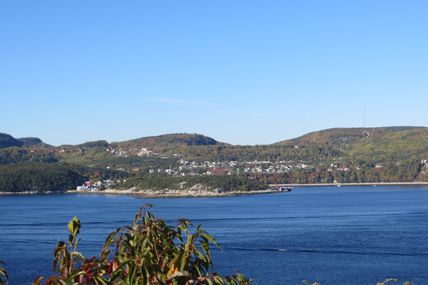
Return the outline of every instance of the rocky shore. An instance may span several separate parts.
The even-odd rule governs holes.
[[[138,189],[135,187],[127,189],[110,189],[95,191],[88,191],[68,190],[64,192],[41,191],[9,192],[0,192],[0,196],[36,195],[70,194],[84,194],[117,195],[133,195],[150,198],[184,197],[219,197],[245,195],[277,193],[281,191],[272,189],[245,191],[226,191],[219,188],[215,189],[211,189],[201,184],[197,184],[189,188],[173,189]],[[286,184],[270,185],[274,187],[280,186],[293,188],[298,187],[307,187],[344,186],[342,187],[351,186],[428,186],[428,182],[375,182],[373,183],[333,183],[299,184]]]
[[[184,190],[172,189],[155,190],[149,189],[143,190],[139,190],[135,188],[131,188],[129,189],[120,190],[116,189],[108,189],[100,191],[80,191],[72,190],[65,192],[70,194],[74,193],[83,194],[118,195],[134,195],[142,197],[151,198],[157,198],[180,197],[221,197],[230,196],[247,195],[260,194],[277,193],[277,190],[265,190],[243,191],[235,191],[221,192],[213,190],[196,190],[188,189]]]

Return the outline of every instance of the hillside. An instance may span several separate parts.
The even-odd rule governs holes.
[[[224,143],[220,143],[214,139],[203,135],[197,134],[189,134],[184,133],[180,134],[168,134],[156,136],[144,137],[127,141],[119,142],[115,144],[121,147],[139,147],[151,148],[166,147],[168,148],[180,146],[191,146],[202,145],[206,146],[211,145],[218,145]]]
[[[18,140],[22,142],[24,144],[21,146],[28,147],[34,146],[43,147],[51,147],[51,146],[43,142],[40,138],[32,137],[27,137],[23,138],[19,138]]]
[[[14,165],[2,166],[0,164],[0,192],[16,193],[23,192],[44,192],[48,191],[57,192],[62,192],[66,190],[74,188],[82,182],[85,178],[71,168],[60,164],[30,163],[23,163]]]
[[[212,138],[198,134],[193,134],[182,133],[178,134],[168,134],[156,136],[144,137],[127,141],[112,143],[112,147],[124,151],[132,155],[137,155],[142,149],[146,149],[154,153],[164,156],[172,157],[174,154],[179,153],[181,149],[196,147],[205,147],[226,146],[227,144],[219,142]]]
[[[0,148],[16,147],[20,147],[23,146],[24,143],[16,139],[10,135],[4,133],[0,133]]]
[[[171,134],[147,137],[127,141],[111,143],[103,140],[88,142],[77,145],[64,145],[57,147],[51,147],[35,137],[18,140],[7,134],[1,134],[0,165],[10,165],[9,168],[0,168],[3,172],[8,170],[9,176],[15,171],[21,171],[19,165],[31,163],[43,163],[51,173],[55,168],[62,169],[65,165],[73,169],[73,186],[82,183],[79,179],[88,178],[93,181],[114,180],[117,188],[135,187],[157,189],[176,187],[180,185],[193,186],[203,184],[212,188],[253,190],[264,188],[266,184],[285,183],[380,182],[395,182],[428,181],[428,128],[420,127],[388,127],[386,128],[338,128],[313,132],[297,138],[269,145],[239,146],[219,142],[212,138],[197,134]],[[64,181],[63,176],[57,175],[53,180],[59,180]],[[33,164],[28,164],[25,169],[30,170]]]
[[[295,145],[300,146],[321,145],[325,144],[356,159],[374,159],[378,160],[393,159],[428,159],[428,128],[422,127],[387,127],[383,128],[342,128],[330,129],[311,133],[295,139],[280,142],[274,145]]]
[[[2,133],[0,133],[0,148],[19,147],[30,147],[34,146],[43,147],[51,147],[51,146],[45,143],[40,139],[35,137],[30,137],[20,138],[18,139],[8,134]]]

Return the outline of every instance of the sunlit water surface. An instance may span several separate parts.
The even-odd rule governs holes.
[[[172,223],[175,219],[183,217],[189,218],[196,224],[203,224],[207,231],[214,235],[223,247],[223,251],[215,250],[215,270],[225,274],[230,274],[240,271],[253,278],[255,284],[303,284],[302,280],[317,280],[323,284],[372,284],[390,277],[412,281],[416,284],[428,284],[428,187],[397,187],[327,187],[299,188],[289,193],[219,198],[144,199],[128,196],[80,195],[12,196],[0,197],[0,259],[6,262],[12,285],[30,284],[36,276],[50,274],[52,266],[52,254],[57,241],[67,237],[66,223],[76,214],[82,222],[81,251],[90,256],[98,252],[107,234],[122,225],[129,224],[138,208],[145,203],[155,204],[154,213]]]

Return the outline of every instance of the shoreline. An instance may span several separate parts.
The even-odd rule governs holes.
[[[271,187],[327,187],[331,186],[338,187],[345,186],[343,187],[350,186],[428,186],[428,182],[352,182],[350,183],[310,183],[304,184],[300,183],[282,184],[270,184]]]
[[[134,187],[129,189],[122,190],[114,189],[108,189],[101,191],[85,191],[69,190],[64,194],[80,194],[89,195],[93,194],[98,195],[128,195],[147,198],[196,198],[201,197],[199,198],[207,197],[205,198],[227,197],[249,195],[266,194],[279,193],[279,191],[270,189],[263,190],[245,191],[218,192],[206,190],[174,190],[170,189],[158,190],[136,190]]]
[[[85,191],[69,190],[62,192],[49,191],[43,192],[34,191],[16,192],[0,192],[0,196],[14,196],[37,195],[58,195],[77,194],[112,195],[129,195],[147,198],[178,198],[207,197],[207,198],[240,196],[247,195],[282,193],[281,191],[271,189],[247,191],[218,192],[207,190],[172,189],[156,190],[151,189],[143,190],[138,190],[134,188],[121,190],[117,189],[108,189],[100,191]],[[280,184],[270,184],[271,187],[289,187],[293,188],[318,187],[337,187],[362,186],[366,187],[383,186],[428,186],[428,182],[366,182],[362,183],[312,183],[304,184],[300,183]]]

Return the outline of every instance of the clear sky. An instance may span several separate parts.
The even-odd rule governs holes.
[[[271,143],[325,128],[363,126],[363,110],[365,105],[367,126],[428,125],[428,0],[362,0],[355,1],[283,0],[190,0],[114,1],[2,0],[0,5],[0,131],[17,137],[36,136],[51,144],[78,143],[98,139],[114,141],[173,132],[201,133],[229,143],[250,144]]]

